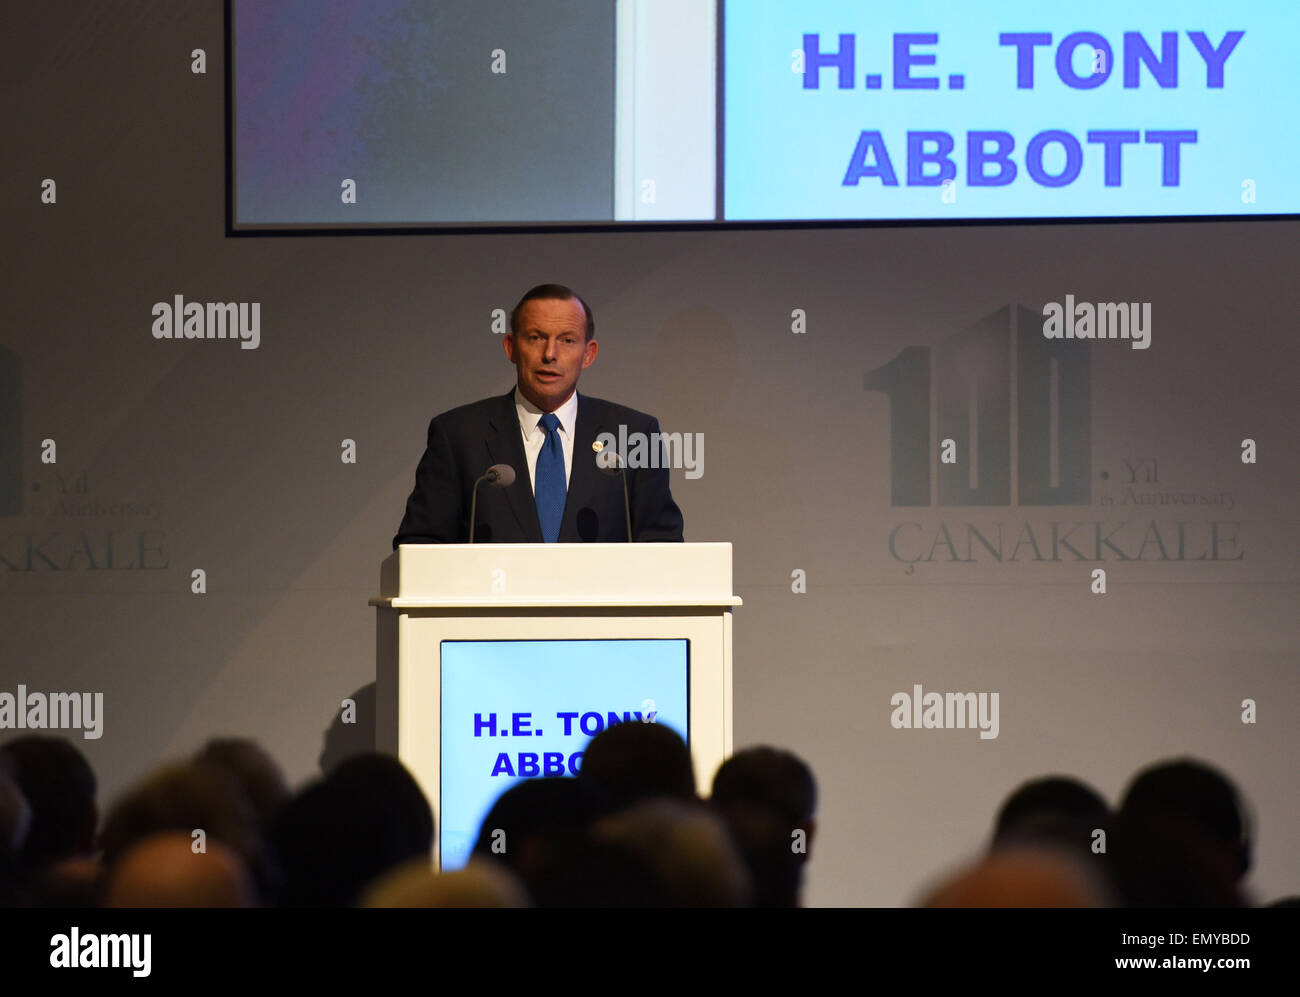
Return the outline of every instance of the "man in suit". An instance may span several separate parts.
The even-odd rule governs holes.
[[[662,455],[656,418],[614,403],[577,393],[578,375],[595,361],[598,349],[590,307],[568,287],[545,283],[528,291],[512,311],[504,350],[517,371],[517,385],[509,393],[455,408],[433,418],[411,496],[392,546],[407,543],[460,543],[469,540],[473,484],[493,464],[507,464],[516,471],[514,483],[505,487],[479,486],[474,541],[513,543],[627,541],[628,533],[622,478],[602,472],[597,463],[602,434],[643,433]],[[657,466],[625,469],[634,541],[682,541],[684,520],[671,495],[668,470],[660,459]]]

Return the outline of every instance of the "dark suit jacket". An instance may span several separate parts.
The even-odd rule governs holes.
[[[509,393],[459,407],[434,417],[429,426],[426,450],[417,467],[415,485],[393,544],[414,543],[467,543],[473,483],[494,463],[509,464],[516,472],[515,484],[504,488],[481,485],[478,495],[475,542],[543,543],[512,387]],[[604,431],[618,438],[620,425],[627,425],[627,432],[659,433],[656,418],[626,407],[579,393],[570,477],[558,542],[616,542],[628,539],[621,477],[604,473],[596,466],[592,442]],[[683,517],[670,492],[668,468],[630,468],[627,472],[633,538],[637,541],[683,541]]]

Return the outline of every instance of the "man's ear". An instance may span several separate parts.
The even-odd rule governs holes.
[[[581,369],[586,369],[595,361],[598,351],[598,345],[597,340],[593,339],[588,341],[585,347],[583,360]]]
[[[513,333],[507,333],[503,340],[503,345],[505,352],[511,363],[515,363],[514,349],[515,345]]]

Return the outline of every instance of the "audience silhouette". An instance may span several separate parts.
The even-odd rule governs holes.
[[[291,907],[798,907],[817,832],[818,787],[811,766],[788,750],[762,744],[738,751],[717,769],[707,801],[699,798],[690,750],[678,733],[659,723],[625,722],[607,727],[586,746],[578,776],[517,781],[502,792],[484,819],[467,867],[440,873],[435,866],[435,816],[418,783],[397,758],[369,751],[334,760],[326,775],[293,792],[273,758],[250,739],[213,738],[190,758],[151,772],[115,800],[100,826],[95,773],[74,743],[58,737],[26,735],[0,745],[0,906]],[[999,805],[986,854],[935,883],[919,901],[932,907],[1236,907],[1249,905],[1241,884],[1252,865],[1255,830],[1246,802],[1227,775],[1201,760],[1175,757],[1137,771],[1114,812],[1099,792],[1072,775],[1049,774],[1021,784]],[[1283,897],[1270,906],[1296,906],[1296,897]]]

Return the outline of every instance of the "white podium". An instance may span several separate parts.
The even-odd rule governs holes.
[[[730,543],[402,545],[382,563],[380,597],[369,600],[377,609],[377,748],[396,754],[417,779],[435,810],[443,842],[444,790],[453,812],[465,794],[465,779],[482,778],[489,766],[502,789],[509,783],[501,777],[570,774],[581,764],[572,752],[540,750],[564,733],[569,747],[620,717],[648,723],[654,697],[643,698],[640,680],[606,695],[610,702],[587,702],[585,690],[619,689],[619,669],[644,669],[646,688],[662,688],[661,699],[675,704],[669,724],[688,738],[699,789],[706,793],[718,766],[732,751],[732,609],[742,604],[732,591],[732,552]],[[571,698],[535,712],[511,700],[511,684],[532,687],[539,703],[554,689]],[[454,846],[447,844],[448,864],[464,846],[464,826]],[[457,713],[443,715],[453,701],[461,704]],[[483,685],[473,687],[481,663]],[[459,692],[468,682],[474,699]]]

